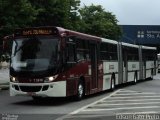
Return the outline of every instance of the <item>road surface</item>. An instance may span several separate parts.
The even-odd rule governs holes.
[[[87,97],[81,101],[77,102],[70,98],[60,98],[46,99],[42,101],[37,102],[32,100],[32,98],[23,96],[15,97],[9,97],[9,90],[0,90],[0,112],[1,114],[0,119],[5,120],[7,117],[8,119],[21,120],[35,119],[42,120],[63,120],[61,119],[68,120],[107,120],[105,119],[112,120],[118,120],[122,119],[133,120],[141,120],[137,117],[141,117],[146,118],[143,120],[154,119],[154,120],[160,118],[160,75],[157,75],[154,80],[146,81],[138,83],[134,85],[125,86],[117,88],[114,92],[107,91],[99,94],[92,95]]]

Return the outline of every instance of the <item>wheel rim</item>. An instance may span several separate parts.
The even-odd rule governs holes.
[[[83,95],[83,88],[82,84],[79,84],[78,88],[78,92],[80,99]]]

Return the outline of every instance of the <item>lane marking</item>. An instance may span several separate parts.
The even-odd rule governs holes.
[[[93,115],[89,114],[88,115],[86,114],[84,115],[80,115],[76,116],[78,115],[74,116],[69,116],[64,119],[69,119],[69,120],[74,118],[74,119],[78,118],[76,119],[82,118],[86,118],[83,120],[86,120],[87,118],[91,118],[89,119],[94,118],[95,120],[95,117],[99,117],[97,118],[104,117],[110,117],[110,115],[98,114],[97,115],[93,114],[95,115],[91,114]]]
[[[128,93],[129,95],[132,94],[155,94],[157,93],[149,93],[151,92],[146,93],[134,91],[130,90],[120,89],[116,91],[110,94],[110,95],[103,98],[92,103],[82,107],[70,113],[56,119],[57,120],[62,120],[66,118],[72,118],[73,116],[79,112],[88,111],[105,111],[112,110],[110,111],[125,109],[135,109],[150,108],[160,108],[160,106],[153,106],[137,107],[128,107],[118,108],[102,109],[87,109],[91,106],[93,106],[97,104],[98,103],[104,103],[113,102],[124,101],[122,102],[126,101],[151,101],[149,100],[157,101],[159,100],[160,101],[160,99],[148,99],[132,100],[115,100],[113,99],[113,100],[109,98],[126,98],[124,97],[113,97],[111,96],[118,95],[122,95],[120,94],[127,95],[122,93]],[[134,96],[135,99],[135,97],[155,97],[153,96]],[[150,102],[151,104],[153,104],[160,103],[160,102]],[[105,101],[106,99],[111,100],[113,101]],[[156,111],[152,111],[148,113],[151,113],[152,112],[152,113]],[[154,96],[158,98],[159,97],[160,97],[160,96],[156,96]],[[127,98],[129,98],[133,98],[133,97],[128,97]],[[140,104],[139,102],[138,104]],[[149,102],[147,103],[148,104]]]
[[[149,95],[160,95],[160,93],[132,93],[128,94],[117,94],[114,96],[121,96],[134,95],[144,95],[142,94],[146,95],[148,94]]]
[[[154,97],[152,98],[156,97],[154,98],[160,98],[160,96],[134,96],[122,97],[115,97],[111,96],[111,99],[108,100],[117,99],[122,99],[126,98],[124,99],[129,98],[137,98],[135,99],[142,98],[147,98]]]
[[[134,92],[138,93],[135,91],[120,91],[120,93],[127,93],[125,92],[132,93],[136,93]]]
[[[121,102],[121,101],[123,102],[128,101],[132,101],[130,102],[135,101],[160,101],[160,99],[140,99],[138,100],[134,99],[136,100],[131,99],[133,100],[129,100],[121,99],[123,100],[118,100],[106,101],[102,101],[102,103],[106,103],[117,102]]]
[[[94,102],[79,109],[70,113],[70,114],[74,115],[72,114],[76,114],[82,110],[88,108],[88,107],[98,103],[99,102],[100,102],[109,98],[121,90],[118,90],[114,92],[108,96]]]
[[[95,105],[93,104],[97,104],[97,103],[109,98],[113,95],[120,91],[122,89],[118,89],[120,90],[117,90],[109,95],[110,96],[107,96],[103,98],[92,103],[82,107],[68,114],[63,116],[56,119],[54,120],[62,120],[72,115],[76,114],[81,111],[82,111],[90,106]]]
[[[120,89],[119,93],[120,92],[128,92],[126,91],[131,92],[138,92],[136,91],[125,89]]]
[[[93,105],[93,107],[96,106],[106,106],[104,107],[109,106],[117,106],[121,105],[119,106],[124,105],[138,105],[136,104],[140,105],[143,104],[141,105],[148,104],[155,104],[160,103],[160,102],[147,102],[143,103],[125,103],[121,104],[123,103],[117,104],[103,104],[105,103]]]
[[[144,112],[134,112],[130,113],[132,112],[128,113],[130,112],[126,113],[125,112],[123,113],[116,113],[117,115],[120,114],[121,115],[126,114],[130,114],[128,115],[132,114],[130,115],[135,114],[159,114],[160,112],[160,111],[148,111]]]
[[[91,118],[100,117],[98,118],[103,117],[110,117],[112,116],[110,114],[107,115],[106,113],[104,116],[104,113],[100,114],[100,113],[96,115],[97,114],[92,115],[94,114],[90,115],[92,114],[87,114],[85,113],[84,115],[80,114],[81,115],[71,116],[70,116],[65,119],[71,119],[75,118],[73,119],[78,118],[83,118],[88,119],[86,118]],[[134,115],[139,114],[137,115],[144,114],[159,114],[160,112],[160,111],[149,111],[145,112],[139,112],[125,113],[116,113],[112,115],[113,116],[118,115]]]
[[[121,110],[125,110],[136,109],[140,109],[144,108],[142,109],[149,108],[160,108],[160,106],[146,106],[142,107],[125,107],[121,108],[123,107],[119,108],[115,108],[103,109],[86,109],[81,111],[89,112],[89,111],[91,112],[98,111],[96,112],[101,111],[110,111]]]

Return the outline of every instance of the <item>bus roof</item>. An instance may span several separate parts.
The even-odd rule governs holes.
[[[60,34],[65,33],[70,36],[75,36],[76,34],[77,37],[86,39],[91,40],[99,41],[100,43],[101,39],[102,38],[95,36],[91,35],[78,32],[66,29],[60,27],[56,27],[58,30]]]
[[[38,35],[61,35],[65,34],[71,36],[77,36],[77,37],[89,40],[99,41],[100,43],[101,39],[102,38],[95,36],[91,35],[78,32],[62,28],[63,27],[48,26],[44,26],[40,27],[34,27],[24,28],[20,28],[15,30],[15,36],[23,36]]]
[[[139,46],[137,45],[126,43],[122,42],[122,45],[125,46],[137,48],[139,48]]]
[[[118,44],[118,42],[114,40],[104,38],[100,38],[102,39],[102,43],[103,42],[114,44]]]
[[[148,49],[153,50],[157,50],[156,47],[143,46],[142,45],[142,49]]]

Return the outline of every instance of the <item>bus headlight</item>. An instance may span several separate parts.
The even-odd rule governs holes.
[[[52,82],[59,76],[57,75],[54,76],[46,77],[44,81],[45,82]]]
[[[54,79],[54,77],[49,77],[48,79],[51,83]]]
[[[18,82],[16,78],[17,77],[13,77],[11,76],[10,78],[11,82]]]

